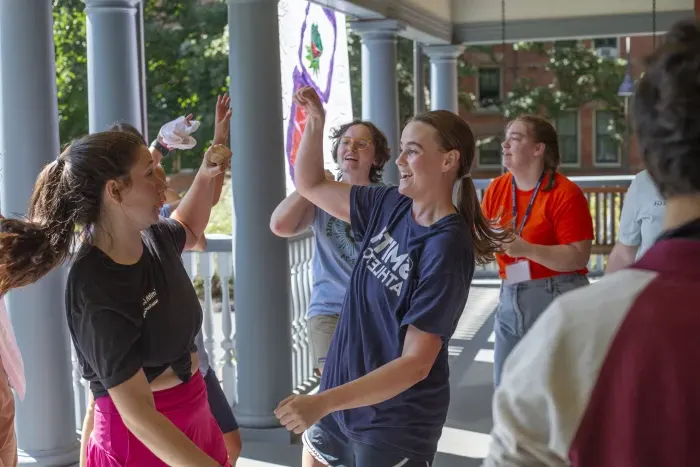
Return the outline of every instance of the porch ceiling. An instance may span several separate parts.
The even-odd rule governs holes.
[[[626,0],[618,2],[607,0],[588,0],[584,2],[569,0],[506,0],[506,41],[511,42],[526,40],[549,40],[575,38],[620,36],[649,34],[653,32],[652,0]],[[388,18],[397,20],[406,26],[403,36],[428,44],[461,43],[474,44],[501,43],[501,0],[311,0],[317,3],[344,13],[360,20]],[[656,33],[663,33],[677,20],[694,15],[694,0],[656,0]]]
[[[652,0],[626,0],[618,2],[607,0],[588,0],[584,2],[555,0],[506,0],[505,10],[506,26],[506,39],[510,42],[522,40],[543,40],[651,34],[653,30]],[[452,9],[454,38],[455,42],[474,43],[488,43],[501,42],[501,23],[502,17],[501,0],[452,0]],[[656,0],[656,33],[665,32],[674,21],[694,15],[694,0]]]

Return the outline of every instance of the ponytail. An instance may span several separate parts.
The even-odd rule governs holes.
[[[513,234],[509,231],[499,231],[494,230],[493,225],[483,216],[479,200],[477,195],[476,188],[470,175],[462,177],[459,181],[457,200],[457,208],[460,213],[465,219],[468,226],[472,226],[472,231],[474,250],[476,263],[481,266],[489,264],[495,260],[495,253],[499,252],[501,248],[500,244],[509,241]]]
[[[66,183],[62,178],[65,162],[62,157],[44,167],[38,178],[32,195],[26,220],[14,219],[0,219],[0,296],[15,288],[21,287],[34,283],[64,262],[68,257],[74,241],[75,217],[76,207],[65,189]]]

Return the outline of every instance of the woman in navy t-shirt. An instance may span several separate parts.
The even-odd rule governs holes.
[[[465,307],[475,264],[489,263],[507,234],[495,234],[483,216],[469,172],[475,151],[474,137],[466,121],[449,111],[432,111],[414,117],[403,131],[400,155],[396,162],[402,178],[398,187],[350,186],[325,179],[323,168],[322,141],[325,116],[320,100],[311,88],[303,88],[294,98],[307,112],[307,122],[296,162],[296,186],[300,194],[330,214],[351,223],[360,251],[326,363],[319,394],[310,396],[291,395],[277,407],[276,415],[288,430],[304,434],[304,466],[320,465],[369,467],[426,466],[433,460],[449,404],[449,374],[447,345]],[[452,201],[453,187],[459,180],[458,208]]]

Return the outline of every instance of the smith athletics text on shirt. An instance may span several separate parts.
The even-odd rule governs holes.
[[[419,461],[429,461],[433,459],[449,405],[449,375],[447,343],[454,331],[465,306],[475,265],[471,232],[461,214],[451,214],[429,227],[418,225],[411,215],[411,199],[401,195],[396,187],[369,187],[353,186],[351,193],[351,224],[360,253],[352,275],[337,328],[326,360],[321,387],[322,391],[350,382],[401,356],[407,328],[410,324],[421,330],[442,337],[443,345],[432,369],[425,379],[396,397],[377,405],[337,412],[321,420],[318,424],[326,431]]]

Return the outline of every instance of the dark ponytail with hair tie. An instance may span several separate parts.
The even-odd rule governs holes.
[[[24,219],[0,219],[0,297],[14,288],[26,286],[35,282],[68,259],[77,238],[76,227],[81,226],[86,234],[100,217],[102,193],[108,180],[127,179],[138,149],[144,145],[139,137],[126,133],[107,132],[97,133],[81,138],[68,147],[57,159],[44,167],[37,179],[30,199],[28,212]]]

